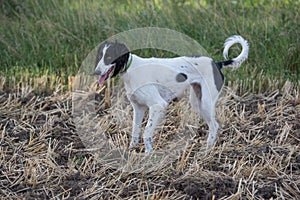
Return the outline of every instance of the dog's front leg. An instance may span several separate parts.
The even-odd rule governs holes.
[[[152,152],[153,148],[152,146],[153,140],[153,133],[155,130],[155,129],[164,115],[164,110],[166,109],[167,105],[168,104],[164,105],[156,104],[149,107],[149,118],[146,127],[145,126],[144,136],[145,152],[147,153]]]
[[[134,148],[139,142],[139,138],[141,131],[141,126],[145,112],[145,108],[141,106],[138,104],[132,102],[133,112],[133,116],[132,133],[132,137],[130,145],[130,149]]]

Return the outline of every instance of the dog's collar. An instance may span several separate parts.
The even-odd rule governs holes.
[[[128,70],[132,63],[132,56],[130,53],[130,58],[129,62],[126,66],[124,70],[121,72],[126,72]]]

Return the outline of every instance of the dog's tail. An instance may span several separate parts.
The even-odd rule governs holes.
[[[217,64],[220,69],[223,68],[227,68],[227,67],[235,69],[239,68],[244,61],[248,58],[249,46],[248,42],[242,37],[238,35],[233,35],[235,36],[232,36],[227,39],[226,40],[224,46],[223,55],[226,60],[227,61],[218,62]],[[239,44],[242,46],[242,50],[239,56],[235,58],[228,60],[228,51],[230,47],[234,45],[235,44]]]

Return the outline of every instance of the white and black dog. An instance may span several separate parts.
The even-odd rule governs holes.
[[[145,152],[152,152],[153,134],[156,127],[164,115],[164,112],[168,105],[173,99],[181,96],[187,88],[190,88],[190,103],[195,112],[203,117],[209,127],[209,133],[207,141],[207,147],[210,148],[213,146],[217,136],[217,131],[219,126],[215,118],[215,108],[217,100],[224,83],[224,77],[221,71],[222,68],[228,67],[236,69],[247,59],[249,48],[248,42],[240,36],[236,35],[229,38],[225,41],[223,55],[226,61],[216,62],[212,58],[201,56],[187,56],[172,58],[142,58],[129,52],[128,48],[123,44],[115,42],[105,42],[99,46],[96,58],[95,70],[95,74],[99,76],[99,84],[102,84],[106,79],[120,74],[125,84],[126,91],[133,108],[133,118],[132,139],[130,145],[131,148],[138,144],[141,131],[141,126],[144,115],[147,108],[149,109],[149,117],[145,128],[143,137],[145,146]],[[228,51],[230,47],[238,42],[242,46],[242,50],[239,56],[232,59],[228,59]]]

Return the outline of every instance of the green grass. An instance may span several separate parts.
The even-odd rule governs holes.
[[[136,28],[153,26],[172,29],[185,34],[199,42],[215,60],[222,60],[222,46],[226,38],[234,34],[240,34],[250,42],[250,52],[248,61],[238,71],[226,73],[227,81],[243,80],[249,82],[247,88],[253,87],[253,80],[257,83],[261,81],[272,80],[283,83],[288,79],[299,84],[300,71],[299,62],[300,43],[299,39],[300,31],[299,24],[300,1],[286,0],[274,1],[268,0],[224,1],[220,0],[210,1],[206,0],[196,1],[191,0],[187,1],[156,0],[152,1],[89,1],[77,0],[69,1],[51,0],[47,1],[37,0],[26,1],[16,0],[14,1],[0,1],[0,75],[9,79],[23,76],[25,72],[31,77],[40,77],[46,72],[51,75],[60,76],[64,79],[77,73],[81,63],[91,50],[102,41],[120,32]],[[159,51],[140,51],[140,56],[154,56],[167,57],[170,53]],[[235,50],[230,55],[234,56]]]

